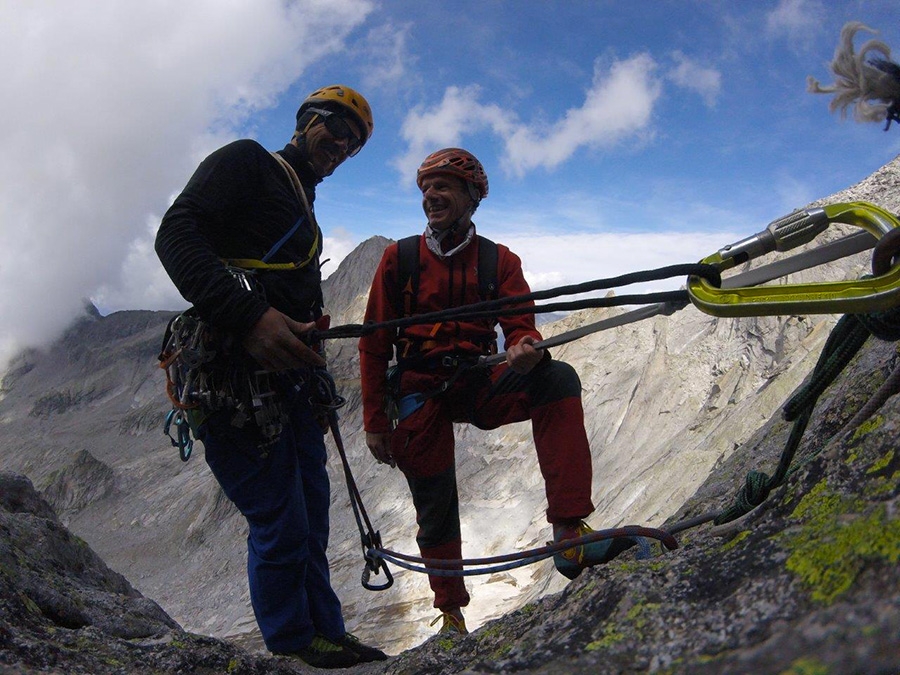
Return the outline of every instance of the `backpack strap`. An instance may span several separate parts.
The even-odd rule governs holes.
[[[395,299],[395,305],[398,316],[403,317],[412,316],[416,311],[419,286],[419,257],[420,235],[412,235],[398,241],[398,272],[397,295]]]
[[[497,299],[499,294],[498,273],[498,251],[497,244],[491,240],[479,235],[477,237],[479,247],[478,258],[478,274],[479,296],[480,301]]]

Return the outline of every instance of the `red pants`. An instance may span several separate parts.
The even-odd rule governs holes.
[[[461,558],[461,540],[455,468],[453,422],[468,422],[482,429],[494,429],[506,424],[531,419],[533,435],[548,502],[547,517],[550,522],[583,518],[594,510],[591,498],[592,471],[590,450],[584,426],[580,381],[574,369],[566,363],[546,359],[526,375],[516,374],[504,365],[491,370],[473,369],[463,374],[447,392],[427,400],[422,407],[401,421],[391,437],[391,452],[409,484],[416,510],[418,527],[417,541],[422,557],[448,560]],[[428,575],[435,596],[434,606],[443,610],[466,606],[470,600],[462,577]],[[439,370],[426,372],[408,370],[402,374],[400,396],[415,392],[427,393],[436,390],[453,372]]]

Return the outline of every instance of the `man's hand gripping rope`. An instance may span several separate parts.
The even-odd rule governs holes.
[[[316,323],[302,323],[294,320],[270,306],[243,340],[243,346],[263,369],[271,372],[304,367],[323,367],[326,361],[307,344],[316,328]]]

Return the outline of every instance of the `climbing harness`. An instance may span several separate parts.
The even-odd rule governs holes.
[[[304,268],[316,260],[319,254],[321,235],[321,231],[315,218],[314,212],[308,200],[304,189],[296,173],[287,161],[279,153],[271,152],[272,156],[282,168],[288,178],[296,196],[303,208],[303,212],[294,224],[269,250],[261,259],[234,258],[223,261],[226,265],[249,270],[296,270]],[[300,228],[307,221],[313,229],[314,233],[313,241],[308,251],[302,260],[283,263],[275,263],[269,262],[274,256]]]
[[[392,430],[396,429],[398,423],[421,408],[429,400],[446,392],[467,372],[474,368],[482,366],[481,357],[459,354],[445,354],[433,359],[427,358],[423,359],[414,357],[402,360],[388,369],[386,376],[386,388],[384,406]],[[414,392],[401,396],[400,389],[402,373],[406,370],[423,368],[435,369],[439,368],[451,372],[450,376],[435,387],[425,392]]]
[[[166,392],[173,406],[165,421],[164,432],[172,441],[183,461],[189,460],[192,447],[191,433],[195,439],[201,425],[210,414],[219,411],[232,411],[231,424],[239,429],[251,422],[262,432],[261,451],[275,443],[281,434],[286,417],[276,390],[279,384],[275,375],[256,368],[230,336],[222,333],[200,318],[194,307],[172,318],[167,328],[159,356],[160,366],[166,373]],[[264,295],[264,290],[250,271],[228,267],[229,273],[248,291]],[[175,425],[176,436],[170,434]]]

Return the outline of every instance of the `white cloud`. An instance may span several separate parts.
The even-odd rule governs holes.
[[[648,127],[654,103],[661,93],[661,85],[652,75],[657,66],[649,55],[642,54],[623,61],[614,62],[608,70],[601,67],[600,62],[595,65],[594,80],[582,106],[568,110],[563,119],[556,123],[546,135],[532,128],[520,125],[506,141],[506,158],[513,173],[520,175],[536,167],[554,168],[568,159],[582,146],[608,147]]]
[[[513,129],[512,114],[495,104],[484,105],[478,101],[481,91],[478,86],[460,87],[451,86],[446,89],[442,101],[434,108],[429,110],[422,106],[413,109],[406,117],[401,128],[401,137],[409,143],[408,151],[394,161],[394,165],[398,170],[404,182],[414,179],[416,169],[424,157],[437,149],[460,145],[463,134],[473,134],[488,128],[502,136],[508,136]]]
[[[188,303],[183,299],[159,262],[154,249],[155,235],[162,215],[149,215],[146,221],[144,235],[135,238],[129,244],[118,275],[103,284],[92,293],[90,299],[102,314],[137,307],[150,310],[167,310],[187,307]]]
[[[819,0],[779,0],[775,8],[766,15],[766,32],[769,37],[777,39],[784,39],[794,47],[801,46],[806,47],[812,44],[822,27],[821,17],[825,14],[825,8]]]
[[[33,344],[53,338],[82,309],[80,300],[94,293],[126,304],[129,286],[136,294],[130,306],[146,306],[168,293],[154,287],[160,270],[151,268],[145,219],[165,208],[164,197],[182,186],[200,157],[233,133],[251,112],[270,105],[314,61],[341,48],[346,35],[372,11],[373,3],[367,0],[220,3],[215,0],[81,3],[38,1],[0,4],[0,62],[5,63],[0,112],[0,309],[0,344]],[[119,274],[129,282],[114,293],[107,284]]]
[[[325,264],[322,269],[323,278],[326,278],[337,269],[343,259],[360,243],[357,237],[353,235],[350,231],[342,227],[333,227],[328,229],[329,235],[324,237],[323,246]]]
[[[520,122],[514,112],[494,104],[484,105],[479,100],[482,91],[476,86],[447,88],[440,103],[431,109],[421,106],[409,112],[403,124],[400,135],[410,144],[408,150],[393,163],[405,180],[413,176],[417,165],[427,154],[441,147],[459,145],[463,136],[489,129],[505,141],[505,151],[502,163],[511,173],[519,175],[538,167],[553,168],[566,161],[581,147],[607,147],[647,129],[655,102],[661,93],[661,84],[653,75],[657,65],[649,55],[642,54],[604,68],[599,60],[596,64],[593,81],[582,106],[568,110],[560,120],[545,130],[546,125],[529,126]]]
[[[410,68],[416,63],[417,58],[409,52],[408,45],[409,32],[413,26],[409,23],[397,26],[390,22],[370,30],[363,41],[361,50],[365,65],[362,82],[368,92],[384,88],[401,89],[408,85],[411,79],[418,81],[418,76],[411,74]]]
[[[672,55],[677,64],[669,73],[668,77],[677,85],[692,91],[700,95],[707,106],[711,108],[715,106],[718,95],[721,89],[721,73],[717,69],[704,66],[677,50]]]

